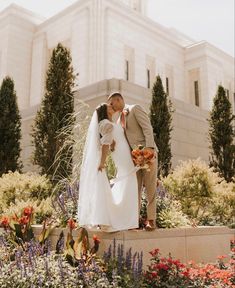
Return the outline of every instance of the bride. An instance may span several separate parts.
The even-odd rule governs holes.
[[[135,168],[132,159],[129,145],[127,141],[120,120],[116,123],[112,119],[115,112],[110,104],[101,104],[94,112],[90,123],[83,155],[83,160],[81,168],[78,208],[78,217],[79,225],[90,228],[95,227],[101,227],[108,231],[114,231],[138,228],[138,188]],[[105,170],[105,161],[110,149],[112,152],[112,158],[117,169],[117,177],[112,189]]]

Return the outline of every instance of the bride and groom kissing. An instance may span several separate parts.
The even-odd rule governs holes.
[[[118,231],[122,230],[135,229],[139,227],[139,217],[141,202],[141,195],[143,187],[145,187],[147,202],[147,218],[145,230],[150,231],[155,229],[156,221],[156,199],[155,194],[156,188],[157,166],[157,155],[158,151],[154,139],[153,130],[148,116],[145,110],[139,105],[126,105],[123,96],[118,92],[114,92],[108,98],[107,103],[101,104],[94,112],[88,129],[85,147],[84,148],[80,177],[80,182],[78,206],[78,221],[80,226],[84,226],[89,228],[96,227],[105,231]],[[141,144],[147,150],[154,152],[155,156],[148,169],[136,169],[132,159],[131,150]],[[117,177],[111,186],[105,170],[105,162],[110,151],[117,170]],[[115,120],[117,114],[119,115],[117,120]]]

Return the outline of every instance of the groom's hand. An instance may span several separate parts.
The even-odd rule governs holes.
[[[148,151],[152,153],[153,151],[154,154],[154,158],[153,156],[152,160],[156,159],[157,155],[157,153],[155,149],[151,147],[145,147],[144,150],[147,151]]]
[[[150,152],[154,152],[155,155],[155,149],[151,147],[146,147],[143,149]]]

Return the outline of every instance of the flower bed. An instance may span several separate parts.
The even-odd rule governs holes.
[[[226,265],[223,261],[225,256],[219,256],[216,264],[196,264],[192,262],[184,264],[181,261],[170,256],[166,257],[162,257],[158,249],[150,250],[151,262],[145,271],[142,267],[142,254],[133,253],[131,248],[125,253],[123,245],[119,244],[115,241],[104,254],[103,257],[97,257],[95,253],[99,244],[97,237],[94,237],[94,246],[88,250],[87,233],[84,229],[80,229],[79,238],[73,239],[72,231],[75,227],[73,223],[69,223],[70,227],[66,240],[66,250],[63,249],[63,237],[59,238],[56,251],[51,251],[49,242],[47,241],[43,244],[36,241],[25,242],[12,249],[11,244],[3,234],[0,238],[0,287],[4,288],[13,287],[29,288],[34,287],[78,287],[91,288],[95,287],[120,288],[150,288],[165,287],[172,288],[176,287],[185,288],[215,288],[235,287],[235,281],[234,272],[235,266],[234,239],[231,243],[231,251],[230,260]],[[81,253],[77,254],[77,248]]]

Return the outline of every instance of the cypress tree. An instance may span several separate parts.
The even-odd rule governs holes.
[[[172,115],[173,111],[172,108],[172,104],[164,90],[160,76],[158,75],[152,89],[152,102],[150,108],[150,118],[153,129],[156,144],[159,150],[158,157],[158,176],[161,175],[165,177],[169,174],[171,167],[171,159],[172,157],[170,139],[171,141],[172,121]]]
[[[68,137],[68,132],[73,134],[74,115],[73,117],[74,107],[74,99],[73,90],[75,77],[73,72],[72,61],[70,54],[70,51],[59,43],[52,53],[46,79],[46,91],[39,111],[38,111],[36,116],[32,135],[35,148],[33,155],[33,162],[40,167],[40,171],[42,174],[46,174],[55,182],[69,176],[72,171],[72,146],[65,147],[66,137]],[[71,127],[65,135],[62,131],[67,127]],[[59,162],[55,164],[55,160],[58,154],[60,154]]]
[[[217,93],[213,100],[213,105],[212,109],[210,113],[209,123],[209,127],[210,149],[210,166],[215,167],[215,170],[219,172],[227,181],[231,181],[235,174],[235,149],[234,140],[235,132],[233,128],[233,121],[235,117],[232,113],[231,104],[229,100],[226,95],[225,89],[220,84],[218,87]]]
[[[14,89],[14,80],[7,76],[3,80],[2,84],[0,88],[0,176],[4,173],[11,171],[13,172],[17,170],[20,171],[22,167],[22,164],[20,160],[20,156],[21,148],[20,150],[21,128],[21,119],[17,103],[17,98],[16,93]]]

